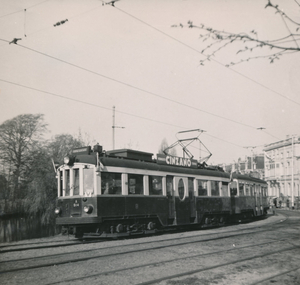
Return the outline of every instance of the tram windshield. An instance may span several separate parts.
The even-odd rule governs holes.
[[[94,173],[93,169],[83,169],[83,174],[84,194],[88,196],[89,196],[94,193],[94,181],[93,176],[94,178]]]

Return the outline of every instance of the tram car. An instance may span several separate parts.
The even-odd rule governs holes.
[[[265,181],[244,175],[226,173],[219,168],[205,167],[195,159],[158,154],[154,160],[152,153],[126,149],[103,151],[100,145],[74,149],[71,155],[64,158],[64,164],[57,168],[58,188],[58,194],[55,211],[56,215],[56,224],[74,233],[77,238],[100,237],[118,237],[151,233],[162,230],[195,226],[205,227],[222,225],[231,219],[244,220],[265,215],[269,207],[267,200],[267,185]]]

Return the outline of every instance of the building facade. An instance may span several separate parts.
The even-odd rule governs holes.
[[[233,163],[220,165],[224,170],[224,171],[229,173],[233,172],[234,173],[238,173],[248,175],[252,177],[259,178],[264,180],[264,175],[265,177],[264,170],[264,159],[265,159],[263,154],[254,154],[251,156],[247,156],[243,159],[239,158],[238,161]]]
[[[296,198],[299,199],[300,183],[300,136],[288,136],[285,140],[280,141],[266,145],[264,149],[265,155],[265,179],[268,184],[268,195],[276,197],[285,196],[294,204]]]

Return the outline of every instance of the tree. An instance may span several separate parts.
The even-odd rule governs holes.
[[[220,51],[230,46],[237,48],[236,55],[242,56],[238,60],[226,64],[227,67],[251,60],[260,58],[267,59],[272,63],[276,60],[279,60],[282,56],[293,53],[300,52],[299,43],[300,45],[300,22],[293,19],[282,10],[278,5],[274,4],[273,0],[268,0],[268,2],[265,6],[266,9],[273,9],[278,16],[282,18],[284,24],[288,30],[288,34],[284,37],[278,38],[271,40],[264,40],[260,39],[258,33],[254,30],[247,33],[246,32],[234,33],[214,29],[203,24],[199,26],[194,25],[192,21],[188,21],[188,27],[201,29],[205,33],[200,35],[203,42],[207,42],[206,47],[200,52],[207,57],[199,62],[202,66]],[[300,5],[299,1],[294,0],[294,2],[299,10]],[[181,23],[180,27],[184,27]]]
[[[25,114],[6,121],[0,125],[0,158],[5,168],[7,168],[10,176],[11,174],[12,181],[11,198],[14,199],[19,194],[20,184],[21,181],[26,178],[25,174],[30,166],[30,159],[35,150],[39,145],[43,135],[47,131],[47,126],[44,122],[44,118],[42,114],[32,115],[34,114]]]
[[[27,195],[24,202],[26,210],[31,216],[38,216],[43,225],[54,225],[55,218],[54,211],[57,194],[57,187],[56,174],[53,167],[52,161],[56,161],[62,163],[63,158],[70,153],[72,149],[85,145],[80,136],[76,138],[68,134],[61,134],[55,136],[48,142],[33,153],[30,160],[32,167],[27,174]]]
[[[58,162],[62,162],[64,157],[69,154],[72,150],[72,149],[81,147],[85,145],[85,144],[81,136],[81,133],[79,133],[79,137],[77,138],[69,134],[61,134],[54,136],[48,145],[49,154],[53,160]]]

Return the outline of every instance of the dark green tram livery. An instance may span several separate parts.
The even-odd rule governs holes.
[[[58,195],[56,209],[56,224],[72,230],[77,237],[115,237],[154,232],[160,229],[193,225],[207,226],[224,224],[229,218],[235,218],[239,220],[265,215],[268,209],[267,196],[267,185],[265,181],[247,176],[235,174],[231,175],[216,168],[203,167],[195,160],[191,159],[158,154],[156,159],[152,159],[153,154],[144,152],[126,149],[103,152],[101,146],[97,145],[92,149],[88,147],[73,150],[72,155],[64,159],[64,164],[57,169],[58,185]]]

